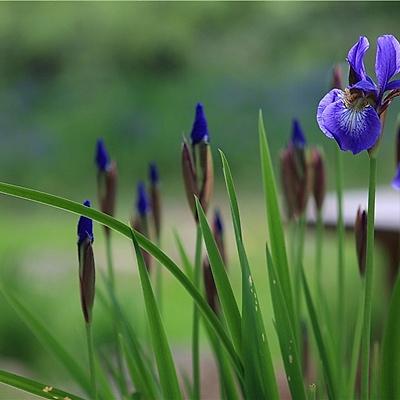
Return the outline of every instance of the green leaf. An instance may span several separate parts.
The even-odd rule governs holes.
[[[45,384],[20,376],[6,371],[0,370],[0,382],[15,388],[32,394],[46,399],[58,399],[83,400],[83,398],[53,387],[50,385]]]
[[[51,352],[56,358],[66,369],[74,380],[85,390],[87,394],[91,394],[91,387],[89,379],[87,375],[80,365],[75,360],[56,339],[42,322],[37,319],[34,314],[27,309],[20,300],[6,290],[4,285],[0,284],[0,290],[5,298],[25,324],[31,331],[43,346],[45,348]]]
[[[135,250],[146,309],[146,314],[148,319],[154,352],[157,363],[163,397],[167,399],[182,399],[182,395],[180,390],[175,367],[172,355],[156,301],[151,284],[150,279],[144,260],[143,255],[139,246],[135,233],[131,230],[131,235]]]
[[[266,249],[270,288],[276,323],[276,328],[278,335],[282,358],[284,363],[288,384],[293,398],[306,400],[307,397],[304,385],[300,357],[296,339],[290,323],[286,302],[283,294],[282,287],[270,254],[268,247]]]
[[[296,333],[296,317],[294,303],[291,286],[283,227],[279,206],[276,186],[276,182],[273,170],[272,162],[266,135],[261,110],[259,116],[259,137],[260,145],[261,165],[265,195],[266,206],[266,210],[271,246],[272,259],[276,267],[278,276],[281,283],[284,296],[286,300],[288,310],[293,331]]]
[[[234,365],[237,372],[241,375],[243,374],[243,366],[239,357],[223,326],[202,296],[200,292],[196,289],[191,281],[169,257],[156,245],[138,232],[135,232],[136,237],[139,244],[143,249],[149,253],[168,269],[172,274],[181,284],[198,305],[204,317],[208,319],[213,329],[214,329],[222,344],[226,349]],[[131,240],[131,228],[127,225],[116,219],[95,209],[84,206],[82,204],[57,196],[27,188],[22,187],[2,182],[0,182],[0,193],[1,193],[25,199],[47,205],[87,217],[118,232]]]
[[[400,399],[400,383],[399,379],[400,357],[400,320],[399,316],[400,304],[400,276],[399,274],[393,291],[389,308],[388,317],[386,324],[383,342],[382,355],[382,360],[381,364],[382,370],[380,390],[381,398],[384,399]]]
[[[203,235],[213,276],[217,290],[220,303],[237,352],[240,354],[241,350],[241,318],[234,294],[226,270],[224,263],[220,254],[213,234],[210,228],[205,214],[198,199],[196,197],[196,205],[199,221]]]
[[[174,235],[177,247],[183,266],[186,276],[190,278],[191,280],[193,279],[192,274],[193,276],[193,267],[191,262],[185,250],[181,239],[176,231],[174,231]]]
[[[237,248],[242,272],[242,350],[245,373],[245,386],[246,396],[251,399],[261,398],[278,399],[278,390],[270,352],[255,287],[251,273],[245,249],[243,243],[239,210],[233,181],[229,165],[222,151],[220,151],[223,167],[224,177],[229,198]]]
[[[328,397],[332,400],[337,398],[336,392],[337,392],[336,386],[335,384],[336,380],[334,374],[334,370],[332,366],[331,358],[329,356],[329,351],[327,348],[322,335],[315,307],[312,299],[311,294],[304,272],[302,267],[302,280],[304,291],[306,303],[312,326],[314,335],[319,353],[320,357],[323,367],[323,371],[327,387]]]

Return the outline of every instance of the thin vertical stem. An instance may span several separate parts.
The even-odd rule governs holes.
[[[315,260],[316,294],[317,294],[316,298],[319,299],[318,304],[318,315],[321,319],[322,313],[322,298],[323,294],[322,285],[322,257],[323,235],[323,227],[322,210],[317,210],[316,229],[316,241],[315,256]]]
[[[112,289],[114,292],[114,287],[115,283],[113,265],[112,257],[111,242],[111,231],[105,231],[106,252],[108,275],[109,281]]]
[[[200,314],[197,306],[195,303],[193,311],[193,320],[192,343],[192,359],[193,381],[193,400],[200,400],[200,365],[199,342]],[[194,272],[193,277],[194,285],[198,290],[200,287],[201,265],[202,236],[200,227],[198,223],[197,227],[196,240],[195,257]]]
[[[342,387],[341,384],[342,374],[343,368],[342,368],[344,356],[344,343],[346,335],[345,322],[345,312],[344,308],[345,304],[345,281],[344,272],[345,268],[344,247],[345,234],[343,216],[343,164],[341,151],[337,146],[336,153],[336,180],[337,202],[337,224],[338,246],[338,296],[337,319],[337,323],[336,327],[337,331],[337,369],[339,373],[339,383],[338,388]]]
[[[361,398],[367,400],[369,397],[369,374],[370,352],[371,324],[372,296],[374,268],[374,229],[375,207],[376,175],[376,158],[370,155],[369,164],[369,187],[368,202],[367,225],[367,248],[366,261],[365,284],[364,311],[363,328],[361,357],[362,355],[361,376]]]
[[[94,352],[93,339],[92,334],[91,323],[86,323],[86,332],[87,340],[88,354],[89,364],[90,376],[92,391],[92,396],[94,400],[97,400],[97,395],[96,374],[95,367]]]
[[[162,296],[163,292],[163,283],[162,268],[161,263],[157,262],[155,270],[155,291],[157,302],[160,312],[161,316],[162,315],[163,307],[163,300]],[[161,246],[161,242],[160,238],[157,238],[156,243],[159,248]]]

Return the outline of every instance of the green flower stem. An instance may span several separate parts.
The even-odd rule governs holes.
[[[199,310],[196,304],[194,304],[193,315],[192,347],[192,361],[193,383],[193,400],[200,400],[200,364],[199,341],[200,315]],[[195,288],[200,291],[201,262],[202,238],[201,229],[199,223],[197,226],[196,240],[195,257],[193,280]]]
[[[303,262],[304,250],[304,244],[306,221],[303,213],[299,218],[298,222],[296,255],[294,280],[295,300],[297,320],[297,338],[299,346],[300,354],[302,357],[302,352],[301,317],[301,292],[302,288],[301,283],[301,271]]]
[[[127,390],[126,383],[124,377],[124,373],[122,357],[122,349],[118,337],[117,322],[114,317],[114,325],[113,329],[117,364],[119,374],[118,379],[118,383],[119,389],[121,394],[127,394]],[[112,251],[111,238],[111,231],[106,229],[105,234],[106,256],[107,261],[108,277],[111,290],[115,296],[115,277],[113,265]]]
[[[322,214],[322,210],[317,210],[316,229],[316,237],[315,260],[315,271],[316,289],[317,299],[321,299],[321,301],[318,301],[318,315],[320,319],[322,316],[322,297],[324,296],[322,286],[322,281],[321,277],[322,273],[322,257],[323,235],[323,230],[324,230]]]
[[[345,320],[345,312],[344,308],[345,302],[345,286],[344,271],[345,267],[344,252],[344,246],[345,234],[343,216],[343,164],[341,151],[337,146],[336,153],[336,180],[337,202],[337,224],[338,246],[338,296],[337,319],[337,369],[339,373],[339,379],[338,388],[342,387],[341,382],[341,374],[344,356],[344,341],[346,337]]]
[[[367,248],[366,261],[365,284],[364,311],[363,328],[362,339],[361,358],[362,362],[361,367],[361,399],[367,400],[369,397],[369,374],[370,352],[371,320],[372,298],[374,267],[374,228],[375,206],[376,176],[376,158],[370,154],[369,165],[369,186],[368,203],[367,226]]]
[[[95,366],[94,349],[93,342],[92,329],[91,323],[86,323],[86,332],[87,340],[88,354],[89,364],[90,376],[92,391],[92,396],[94,400],[97,400],[98,396],[97,395],[96,374]]]
[[[162,296],[163,292],[163,281],[162,270],[162,266],[158,261],[155,266],[155,291],[157,302],[159,309],[161,315],[162,315],[163,307],[163,300]],[[161,247],[161,242],[160,238],[157,238],[156,242],[156,246]]]

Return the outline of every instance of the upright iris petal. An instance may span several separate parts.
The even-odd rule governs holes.
[[[374,108],[368,105],[360,109],[346,106],[345,102],[340,99],[326,107],[322,114],[322,123],[324,128],[337,142],[340,148],[345,151],[349,150],[354,154],[370,148],[375,144],[380,134],[381,129],[381,125],[379,117]]]
[[[203,105],[199,102],[196,107],[195,118],[192,128],[191,135],[191,140],[193,145],[194,145],[203,141],[208,143],[209,139],[209,135],[207,122],[204,111]]]
[[[299,148],[303,148],[306,146],[307,142],[303,131],[298,120],[294,118],[293,123],[291,140],[291,143],[294,147]]]
[[[149,203],[145,185],[143,182],[139,182],[137,186],[137,198],[136,207],[138,212],[140,216],[145,217],[149,209]]]
[[[106,170],[108,166],[110,161],[108,153],[105,147],[105,145],[103,139],[98,139],[96,149],[96,154],[95,159],[97,166],[100,171],[104,171]]]
[[[157,166],[153,161],[149,166],[149,174],[150,182],[154,185],[158,184],[159,180],[159,175]]]
[[[366,78],[366,72],[364,64],[364,56],[369,47],[369,41],[365,36],[361,36],[358,41],[350,50],[348,54],[347,60],[351,68],[351,78],[355,81],[349,83],[351,84],[355,83]]]
[[[88,237],[91,243],[94,241],[93,228],[93,220],[84,216],[82,216],[79,218],[77,230],[78,238],[78,244],[80,244],[86,240]],[[85,200],[83,204],[88,207],[92,206],[89,200]]]
[[[392,187],[396,190],[400,190],[400,164],[399,164],[397,169],[396,174],[392,181]]]
[[[389,80],[395,75],[400,72],[400,45],[397,39],[392,35],[385,35],[377,38],[377,47],[375,67],[378,84],[382,94],[386,90]]]

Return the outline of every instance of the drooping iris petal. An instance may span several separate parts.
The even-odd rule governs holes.
[[[362,90],[367,93],[368,93],[372,92],[377,94],[377,88],[373,81],[369,79],[369,77],[366,78],[368,79],[364,79],[359,81],[350,87],[350,89],[357,89]]]
[[[391,78],[396,74],[400,72],[400,44],[396,38],[392,35],[385,35],[377,38],[377,47],[375,67],[379,87],[382,93],[386,90],[386,86]]]
[[[355,81],[350,83],[355,83],[366,78],[366,73],[363,59],[365,54],[369,47],[369,41],[365,36],[361,36],[358,41],[349,51],[347,59],[348,63],[349,63],[353,73]]]
[[[195,119],[192,127],[191,136],[192,144],[194,145],[203,141],[208,142],[209,138],[208,126],[205,114],[203,105],[199,102],[196,106]]]
[[[335,102],[343,97],[343,91],[339,89],[333,89],[325,95],[320,102],[317,109],[317,121],[320,128],[324,134],[328,137],[333,139],[333,137],[331,133],[326,129],[325,129],[322,118],[322,115],[327,106]]]
[[[337,142],[340,148],[344,151],[348,150],[355,154],[373,147],[379,137],[381,129],[381,125],[379,117],[377,113],[373,107],[367,106],[361,109],[351,108],[347,108],[342,100],[339,100],[326,107],[322,115],[323,126],[334,138]]]
[[[392,181],[392,187],[396,190],[400,190],[400,165],[399,163],[396,174]]]
[[[400,89],[400,80],[394,80],[392,81],[387,84],[385,89],[386,91]]]
[[[293,122],[292,131],[291,142],[294,147],[299,148],[304,148],[307,142],[304,133],[298,120],[294,118]]]

